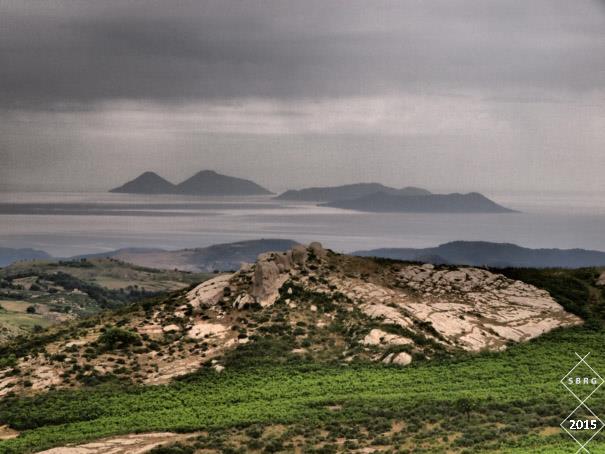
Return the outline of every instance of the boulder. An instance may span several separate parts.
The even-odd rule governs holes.
[[[397,354],[392,358],[391,363],[391,364],[395,364],[404,366],[409,364],[413,361],[411,355],[405,352],[402,352]]]
[[[216,277],[202,283],[196,287],[187,294],[187,299],[194,308],[214,305],[219,301],[220,301],[224,294],[224,289],[229,286],[229,282],[233,275],[231,274],[224,274]]]
[[[162,331],[166,333],[171,332],[175,332],[180,331],[180,327],[178,325],[174,324],[170,324],[168,325],[163,327],[162,330]]]
[[[321,243],[317,242],[313,242],[309,244],[309,250],[317,257],[321,259],[326,257],[327,256],[327,252],[323,247]]]
[[[192,327],[187,333],[188,336],[195,339],[201,339],[207,336],[218,336],[223,337],[228,331],[228,327],[225,326],[218,323],[198,322],[192,326]]]
[[[408,338],[388,333],[379,329],[372,329],[364,338],[361,342],[364,345],[370,346],[389,345],[400,345],[413,344],[412,340]]]
[[[292,259],[293,263],[299,266],[304,266],[306,262],[308,254],[306,247],[302,245],[298,245],[293,247],[291,251]]]
[[[241,272],[239,273],[247,273],[251,271],[253,266],[253,264],[245,262],[241,262],[239,271]]]
[[[234,302],[233,306],[237,309],[243,309],[246,305],[250,305],[254,303],[256,301],[249,294],[245,293],[239,295],[238,296]]]
[[[288,272],[293,266],[292,255],[291,251],[281,253],[277,253],[274,260],[277,265],[280,272]]]
[[[288,274],[281,274],[278,265],[273,261],[259,261],[255,266],[252,282],[252,296],[264,307],[273,304],[279,295],[278,290],[288,278]]]

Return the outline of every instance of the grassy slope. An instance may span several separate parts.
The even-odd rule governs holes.
[[[403,369],[372,365],[335,366],[297,364],[276,366],[270,363],[253,368],[229,368],[221,374],[205,373],[168,386],[137,388],[102,387],[80,391],[54,392],[34,398],[4,401],[0,403],[0,422],[23,431],[20,437],[0,443],[0,453],[25,452],[122,433],[159,430],[191,431],[211,428],[222,431],[257,423],[299,425],[324,428],[336,438],[372,438],[374,443],[386,442],[390,446],[407,446],[415,452],[440,452],[447,447],[453,450],[519,452],[575,452],[574,443],[556,429],[562,418],[576,406],[574,400],[558,382],[576,362],[574,353],[592,352],[590,363],[599,371],[605,372],[605,359],[602,354],[605,332],[598,327],[597,308],[603,302],[603,291],[592,286],[591,274],[566,276],[574,280],[575,285],[559,286],[561,275],[548,270],[541,274],[527,274],[527,280],[540,280],[543,286],[556,285],[555,297],[568,306],[572,304],[585,311],[594,329],[580,328],[556,332],[498,354],[470,355],[453,361],[420,363]],[[605,397],[600,390],[590,401],[596,414],[605,415]],[[592,453],[605,449],[604,436],[599,436],[590,445]],[[392,421],[404,421],[405,425],[398,434],[388,435]],[[581,300],[586,291],[591,295],[590,305]],[[359,427],[366,427],[368,432],[359,433]],[[329,407],[338,404],[337,411]]]

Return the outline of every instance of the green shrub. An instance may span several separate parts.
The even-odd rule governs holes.
[[[151,454],[192,454],[196,451],[193,447],[184,445],[179,443],[166,446],[160,446],[152,449],[148,452]]]
[[[111,350],[128,347],[134,345],[138,346],[142,344],[140,335],[136,332],[116,327],[109,327],[98,337],[98,342],[104,346],[107,350]]]

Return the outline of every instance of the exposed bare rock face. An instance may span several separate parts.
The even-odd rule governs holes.
[[[599,286],[605,286],[605,272],[604,272],[602,273],[601,273],[598,279],[596,284]]]
[[[414,332],[421,324],[428,328],[430,338],[445,345],[471,351],[503,349],[510,340],[515,342],[528,340],[556,328],[580,323],[580,319],[568,313],[543,290],[478,268],[438,269],[429,264],[420,266],[412,265],[403,267],[395,273],[395,287],[391,289],[352,280],[345,280],[337,283],[339,290],[354,300],[363,301],[361,308],[370,317],[384,320]]]
[[[35,351],[17,360],[19,375],[13,374],[10,368],[0,372],[0,397],[11,391],[38,392],[53,387],[75,386],[74,373],[83,381],[107,375],[125,374],[133,382],[153,384],[166,383],[175,377],[207,367],[219,372],[230,365],[229,358],[237,349],[246,349],[245,354],[266,354],[260,345],[273,344],[289,349],[282,356],[303,356],[318,361],[371,361],[404,366],[420,358],[428,359],[461,351],[501,350],[511,343],[525,341],[556,328],[580,324],[582,319],[566,312],[545,290],[478,268],[407,264],[340,255],[325,249],[318,242],[296,247],[288,251],[261,254],[255,264],[242,266],[236,273],[220,275],[158,303],[141,306],[128,315],[107,315],[84,327],[71,328],[47,343],[42,351]],[[112,325],[127,333],[132,345],[106,345],[103,334]]]

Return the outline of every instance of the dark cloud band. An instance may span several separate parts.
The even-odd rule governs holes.
[[[604,87],[605,81],[605,13],[599,0],[535,0],[530,2],[518,0],[462,0],[346,2],[327,0],[310,2],[288,1],[241,2],[231,1],[80,1],[25,2],[13,0],[0,3],[0,102],[4,107],[45,105],[57,103],[84,103],[122,98],[177,102],[195,99],[258,97],[282,98],[380,95],[403,91],[483,89],[493,95],[519,87],[540,90],[588,91]]]

